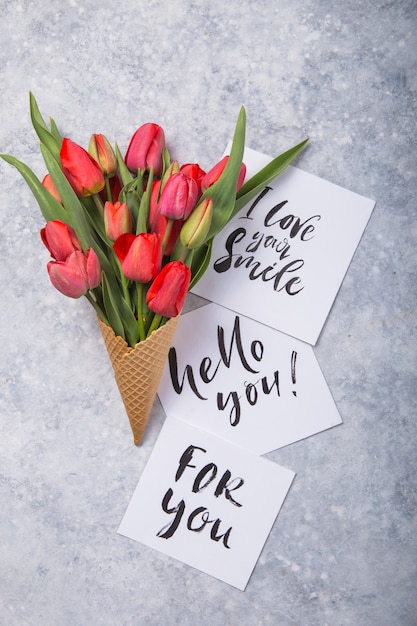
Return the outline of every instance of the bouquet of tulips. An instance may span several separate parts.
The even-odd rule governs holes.
[[[50,281],[64,295],[74,298],[85,296],[96,311],[120,388],[121,384],[115,367],[114,354],[125,356],[169,325],[168,320],[176,319],[181,311],[187,293],[203,274],[209,263],[213,239],[232,217],[288,165],[304,147],[306,140],[272,160],[266,167],[246,182],[243,159],[246,121],[244,107],[240,110],[229,155],[223,158],[206,173],[195,163],[180,164],[171,158],[167,148],[163,129],[155,123],[146,123],[133,134],[124,157],[117,144],[113,147],[105,136],[93,133],[87,150],[67,138],[62,138],[53,119],[47,124],[41,115],[34,96],[30,93],[30,111],[32,123],[40,141],[40,147],[48,174],[41,180],[23,163],[10,155],[1,155],[3,159],[17,168],[33,192],[46,222],[41,238],[52,258],[47,265]],[[172,324],[161,353],[162,367],[175,328]],[[154,385],[157,376],[152,373],[145,386]],[[150,360],[155,362],[155,349],[150,350]],[[143,369],[142,356],[139,368]]]

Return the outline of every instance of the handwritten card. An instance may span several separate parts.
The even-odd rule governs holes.
[[[228,443],[178,420],[168,418],[165,423],[118,530],[123,535],[153,548],[240,589],[244,590],[273,524],[294,478],[293,472]]]
[[[314,345],[318,338],[373,209],[373,201],[296,168],[290,166],[235,216],[214,240],[211,261],[206,273],[193,289],[194,293],[288,334]],[[244,158],[250,176],[271,159],[247,148]]]
[[[310,345],[214,304],[210,304],[181,316],[158,391],[159,398],[167,415],[179,418],[260,455],[314,434],[341,423],[340,416]]]

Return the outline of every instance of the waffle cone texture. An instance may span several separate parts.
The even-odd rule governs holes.
[[[131,426],[135,445],[139,444],[142,438],[155,398],[167,357],[179,318],[179,315],[156,330],[144,341],[139,342],[134,348],[129,347],[122,337],[115,335],[114,331],[100,320],[98,320],[103,337],[114,372],[115,377]]]

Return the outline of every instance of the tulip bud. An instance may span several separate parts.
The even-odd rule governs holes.
[[[53,180],[51,175],[47,173],[42,181],[42,184],[47,190],[58,202],[62,204],[62,200]]]
[[[196,181],[182,173],[174,173],[167,181],[161,195],[158,206],[160,213],[169,219],[178,220],[186,220],[195,206],[198,198],[198,187]]]
[[[163,168],[163,161],[162,156],[165,145],[165,138],[163,129],[158,125],[154,123],[146,123],[139,128],[134,134],[131,139],[125,157],[125,162],[128,168],[132,171],[153,169],[154,175],[159,177]]]
[[[230,156],[226,156],[214,166],[204,177],[201,183],[201,189],[203,192],[215,183],[219,179],[223,172],[226,167],[229,157]],[[243,184],[246,173],[246,166],[242,162],[236,188],[237,192]]]
[[[104,206],[104,222],[106,235],[110,240],[114,241],[121,235],[132,231],[132,217],[129,209],[126,203],[117,202],[113,204],[107,201]]]
[[[179,164],[177,160],[174,160],[169,166],[164,173],[161,184],[161,188],[163,188],[168,180],[172,174],[177,173],[179,173],[180,169]]]
[[[206,173],[205,171],[201,169],[199,165],[195,163],[196,164],[185,164],[181,166],[180,171],[196,181],[198,186],[199,191],[201,194],[201,183]]]
[[[159,236],[153,233],[142,233],[136,236],[130,233],[124,233],[115,242],[113,248],[120,261],[123,273],[126,277],[137,282],[146,283],[152,280],[158,273],[161,267],[162,259],[162,248]]]
[[[63,171],[67,179],[75,192],[79,196],[86,197],[101,191],[105,185],[105,181],[100,167],[96,161],[91,156],[91,155],[80,146],[68,139],[64,137],[60,153],[60,158]]]
[[[110,143],[104,135],[100,134],[93,134],[90,139],[88,150],[89,153],[100,166],[103,173],[109,177],[113,176],[116,174],[118,167],[117,159],[114,151]]]
[[[73,229],[63,222],[58,220],[52,220],[40,231],[41,239],[53,258],[57,261],[65,261],[74,251],[82,251],[81,245]]]
[[[185,222],[182,227],[180,234],[181,243],[187,248],[192,249],[196,248],[203,244],[209,231],[211,225],[213,213],[213,203],[211,198],[206,198],[197,206]]]
[[[71,253],[65,261],[51,261],[46,265],[51,282],[56,289],[68,297],[75,298],[79,298],[89,290],[99,286],[101,279],[101,270],[98,258],[94,251],[91,247],[85,254],[78,250]]]
[[[183,307],[188,290],[191,278],[191,269],[181,261],[173,261],[166,264],[158,274],[148,290],[146,299],[149,309],[158,314],[165,317],[175,317],[180,313]]]

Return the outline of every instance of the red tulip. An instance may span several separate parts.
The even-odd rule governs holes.
[[[47,173],[42,181],[42,184],[57,201],[62,204],[62,201],[59,193],[56,187],[51,175]]]
[[[115,242],[113,248],[121,264],[122,270],[126,277],[137,282],[146,283],[152,280],[158,273],[161,267],[162,257],[162,248],[160,239],[158,235],[154,233],[142,233],[136,236],[130,233],[124,233]]]
[[[67,179],[78,196],[86,197],[99,192],[104,188],[105,182],[103,174],[99,165],[85,149],[68,139],[64,137],[60,153],[60,158],[63,171]]]
[[[148,290],[146,299],[149,309],[158,314],[167,317],[175,317],[181,312],[188,290],[191,278],[191,271],[189,267],[180,261],[173,261],[164,266],[151,285]]]
[[[47,264],[47,268],[51,282],[56,289],[65,295],[72,298],[78,298],[85,294],[88,290],[96,287],[100,284],[101,278],[101,270],[98,258],[94,251],[91,247],[86,254],[78,250],[71,253],[65,261],[51,261]]]
[[[151,169],[152,167],[155,177],[161,174],[163,167],[162,153],[165,146],[165,138],[163,129],[158,125],[154,123],[146,123],[139,128],[134,134],[131,139],[125,157],[125,162],[128,168],[133,171]]]
[[[41,237],[44,244],[47,248],[53,258],[57,261],[65,261],[74,251],[82,251],[81,245],[73,229],[63,222],[58,220],[54,220],[47,223],[45,227],[40,232]]]
[[[198,164],[194,163],[195,164],[185,164],[181,166],[180,171],[196,181],[198,186],[199,192],[201,192],[201,183],[206,173],[204,170],[202,170]]]
[[[215,183],[219,179],[225,168],[228,162],[229,156],[226,156],[218,162],[204,177],[201,183],[201,188],[203,192]],[[246,173],[246,167],[244,163],[242,163],[240,171],[236,188],[237,192],[243,184]]]
[[[110,143],[104,135],[100,134],[93,134],[90,139],[88,151],[89,153],[100,166],[103,173],[104,174],[110,177],[114,176],[116,174],[118,167],[117,159],[114,151]]]
[[[167,181],[162,191],[158,205],[160,213],[169,219],[178,220],[185,220],[194,208],[198,199],[198,186],[196,181],[188,176],[180,172],[181,173],[174,173]]]
[[[159,213],[158,202],[158,196],[161,183],[160,179],[153,182],[150,204],[149,219],[149,224],[151,232],[158,234],[163,242],[169,219]],[[183,224],[182,220],[176,220],[173,224],[165,248],[164,253],[166,256],[170,256],[178,239],[179,234]]]
[[[109,202],[105,202],[104,209],[104,222],[106,235],[110,240],[114,241],[121,235],[132,231],[132,217],[127,204],[119,202],[113,203]]]

